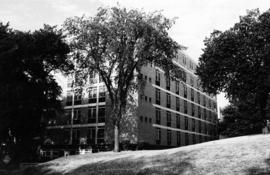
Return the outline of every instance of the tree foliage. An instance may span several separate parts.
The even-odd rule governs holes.
[[[11,136],[16,138],[16,143],[20,148],[20,153],[26,152],[31,146],[33,137],[40,136],[44,128],[42,124],[48,117],[54,116],[57,111],[61,110],[61,106],[59,96],[61,92],[61,88],[56,82],[52,73],[55,71],[67,72],[72,69],[72,63],[67,58],[67,53],[69,53],[69,47],[64,41],[64,37],[60,31],[56,30],[56,28],[44,24],[44,28],[33,32],[28,32],[14,31],[7,25],[0,23],[0,135],[1,133],[0,142],[5,141]]]
[[[270,11],[260,14],[259,10],[253,10],[248,12],[247,15],[240,17],[240,22],[236,23],[232,28],[223,32],[219,31],[214,31],[204,42],[206,46],[202,55],[199,59],[199,65],[197,69],[197,73],[202,81],[202,85],[206,91],[212,93],[225,92],[231,101],[236,105],[253,100],[254,107],[258,109],[260,118],[266,119],[267,99],[269,98],[270,86]]]
[[[224,136],[231,137],[246,135],[252,134],[256,134],[261,133],[261,128],[262,130],[263,123],[261,119],[257,117],[255,117],[249,113],[247,111],[256,113],[256,109],[255,111],[253,107],[248,110],[242,111],[247,108],[247,104],[243,104],[238,106],[236,106],[232,104],[227,106],[221,111],[221,112],[223,116],[222,120],[219,124],[219,133]]]
[[[131,91],[138,88],[137,83],[134,79],[141,68],[143,66],[149,63],[156,63],[166,70],[167,74],[176,72],[175,66],[173,65],[172,60],[175,57],[180,46],[168,36],[168,29],[170,29],[174,21],[165,17],[161,14],[157,12],[148,14],[137,10],[128,10],[124,8],[114,7],[110,8],[99,8],[98,13],[93,17],[78,17],[70,18],[65,21],[64,28],[70,37],[73,56],[79,69],[84,71],[84,73],[95,72],[99,74],[106,85],[111,104],[111,114],[110,118],[115,128],[115,151],[119,151],[118,146],[119,125],[122,116],[126,108],[127,99]]]

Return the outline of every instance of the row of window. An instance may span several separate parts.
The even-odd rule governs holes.
[[[214,122],[215,122],[216,118],[216,114],[213,112],[204,108],[199,107],[201,106],[194,105],[193,103],[189,103],[191,104],[191,115],[194,116],[195,116],[195,108],[198,108],[198,112],[197,117],[200,118]],[[155,102],[156,104],[161,105],[161,93],[160,89],[156,89],[155,93],[156,91],[155,97],[156,95]],[[167,108],[171,108],[171,94],[167,93],[166,94],[166,106]],[[175,100],[175,110],[180,112],[180,106],[181,106],[180,102],[180,98],[178,97],[176,97]],[[185,99],[183,103],[184,109],[183,113],[188,114],[188,103]]]
[[[199,143],[206,141],[212,140],[211,139],[211,137],[199,135],[187,133],[182,133],[182,136],[184,136],[184,139],[181,139],[181,132],[179,131],[163,130],[159,128],[156,128],[155,131],[155,141],[157,145],[161,144],[162,136],[162,132],[166,131],[166,135],[167,145],[172,145],[172,137],[174,132],[176,136],[176,144],[177,146],[186,145],[194,144]],[[184,140],[184,143],[181,142]]]
[[[191,95],[190,100],[195,102],[195,93],[197,93],[197,99],[196,101],[199,105],[201,102],[201,96],[202,96],[202,105],[207,106],[205,105],[209,104],[209,107],[212,108],[216,109],[216,102],[209,99],[204,95],[201,95],[200,92],[199,91],[195,92],[193,88],[189,88],[191,89]],[[183,97],[186,98],[187,98],[187,92],[188,88],[187,87],[184,83],[180,83],[181,82],[176,80],[175,83],[175,93],[179,95],[180,95],[180,84],[183,86]],[[161,74],[157,69],[156,71],[156,82],[155,80],[156,85],[160,86],[160,74]],[[171,90],[171,80],[170,78],[166,78],[166,90],[172,91]],[[194,86],[194,79],[191,75],[190,80],[191,87],[192,86]],[[208,99],[208,103],[207,102]]]
[[[179,129],[188,130],[190,130],[194,132],[196,131],[195,119],[189,119],[189,118],[185,116],[181,116],[178,114],[174,114],[175,118],[173,121],[176,121],[175,126],[173,126]],[[201,133],[208,134],[212,135],[215,131],[214,125],[203,122],[199,120],[197,120],[198,126],[197,132]],[[161,112],[162,110],[160,108],[156,108],[155,111],[155,123],[160,125],[161,123]],[[171,127],[172,127],[172,114],[170,111],[163,111],[165,112],[166,112],[166,126]],[[181,128],[181,117],[184,117],[184,127]],[[190,128],[189,129],[189,124],[192,127]],[[191,122],[191,124],[188,123]]]
[[[97,87],[90,87],[88,90],[88,103],[96,103],[97,101],[97,96],[99,102],[105,102],[106,96],[106,90],[105,86],[100,86],[99,89],[99,94],[97,94]],[[78,90],[76,90],[74,96],[74,103],[75,105],[82,104],[82,90],[80,89]],[[72,105],[72,92],[68,92],[67,95],[66,105],[68,106]]]
[[[95,105],[94,107],[89,107],[87,111],[87,123],[101,123],[105,122],[105,106],[99,106],[98,109]],[[83,119],[82,110],[81,108],[77,108],[79,109],[74,109],[73,122],[73,124],[79,124],[86,123],[81,119]],[[72,123],[71,122],[72,111],[73,110],[69,109],[65,111],[65,115],[68,119],[68,124]]]

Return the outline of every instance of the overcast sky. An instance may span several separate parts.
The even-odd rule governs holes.
[[[122,7],[142,9],[147,12],[158,10],[162,10],[164,15],[171,18],[178,17],[176,23],[172,28],[170,32],[171,37],[178,42],[178,43],[187,47],[186,53],[196,61],[202,53],[203,44],[203,40],[215,29],[223,31],[233,26],[233,24],[239,21],[239,16],[247,14],[245,10],[259,8],[262,13],[270,8],[270,0],[0,0],[0,21],[5,22],[10,22],[10,26],[13,28],[26,31],[41,28],[44,23],[52,25],[61,25],[67,17],[86,15],[94,16],[99,6],[113,6],[119,3]],[[219,106],[224,107],[227,103],[226,101],[222,96],[218,96]]]

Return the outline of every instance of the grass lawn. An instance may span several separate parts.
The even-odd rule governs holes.
[[[92,175],[96,174],[109,175],[115,174],[120,175],[131,175],[135,174],[140,175],[172,175],[176,174],[193,175],[203,175],[208,174],[215,175],[231,175],[235,174],[239,175],[243,174],[248,175],[254,175],[252,174],[263,175],[270,174],[270,135],[253,135],[220,140],[182,147],[164,150],[146,151],[126,151],[118,153],[109,152],[105,152],[93,154],[79,155],[60,158],[52,161],[40,164],[34,167],[24,170],[23,175],[60,175],[64,174],[77,175]]]

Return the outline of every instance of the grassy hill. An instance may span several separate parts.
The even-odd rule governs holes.
[[[26,169],[23,174],[28,175],[60,175],[64,174],[81,175],[90,175],[99,174],[110,175],[114,174],[121,175],[131,175],[135,174],[142,175],[162,175],[166,174],[170,175],[174,174],[195,175],[193,174],[203,175],[208,174],[215,175],[231,175],[235,174],[239,175],[243,174],[247,175],[256,174],[262,175],[270,174],[270,135],[255,135],[251,136],[246,136],[209,142],[188,146],[171,149],[154,151],[126,151],[118,153],[106,152],[94,154],[78,155],[65,158],[61,158],[48,162],[44,163],[32,168]]]

